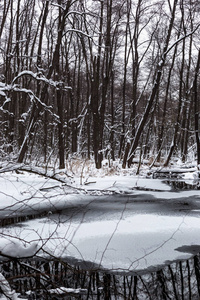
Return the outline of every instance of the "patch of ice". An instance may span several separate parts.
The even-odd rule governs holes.
[[[38,240],[38,244],[44,247],[45,251],[58,257],[63,257],[71,256],[81,260],[90,261],[103,266],[103,267],[112,269],[135,270],[145,269],[151,266],[162,264],[168,260],[178,259],[180,255],[174,249],[185,244],[189,245],[193,243],[200,244],[199,232],[200,222],[199,218],[185,216],[170,216],[151,214],[140,214],[122,218],[120,221],[119,218],[108,221],[81,222],[76,224],[70,221],[63,223],[44,223],[41,225],[37,220],[26,222],[26,227],[22,228],[13,228],[9,230],[9,234],[14,236],[17,235],[22,239],[27,241]],[[191,255],[184,254],[186,259]]]

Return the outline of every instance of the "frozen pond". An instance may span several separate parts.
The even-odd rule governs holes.
[[[68,242],[63,242],[66,246],[66,248],[61,247],[58,251],[58,255],[65,256],[71,256],[86,261],[90,261],[94,263],[95,267],[100,266],[116,271],[138,271],[154,267],[178,259],[184,259],[190,257],[193,248],[188,247],[188,251],[184,252],[177,251],[180,247],[185,246],[200,245],[200,219],[199,200],[193,196],[185,198],[169,199],[155,199],[147,194],[143,194],[135,196],[110,196],[105,198],[93,200],[85,206],[73,210],[73,214],[63,211],[60,217],[60,227],[67,226],[68,230],[67,238]],[[197,252],[199,247],[196,247]]]
[[[191,195],[181,196],[181,194],[172,192],[171,197],[165,198],[167,192],[159,192],[151,193],[138,191],[133,195],[84,196],[75,197],[68,202],[66,197],[66,203],[62,206],[57,204],[58,212],[49,213],[47,217],[35,219],[31,221],[23,222],[20,226],[16,225],[9,228],[4,229],[3,234],[18,237],[23,241],[36,243],[46,251],[45,255],[50,254],[74,261],[80,261],[85,262],[85,268],[89,267],[87,262],[91,262],[94,268],[103,268],[119,272],[124,271],[131,271],[136,272],[149,269],[152,270],[159,265],[172,261],[190,257],[193,250],[199,251],[198,245],[200,245],[200,198],[196,195]],[[187,248],[182,248],[180,252],[182,246],[190,246]],[[40,255],[43,255],[41,250]]]
[[[32,255],[37,247],[39,256],[59,257],[75,262],[80,262],[82,266],[107,269],[120,272],[126,271],[137,272],[148,269],[152,270],[158,266],[177,260],[185,259],[200,251],[200,196],[199,190],[190,189],[178,190],[161,180],[155,179],[140,178],[132,176],[124,176],[103,178],[84,187],[77,191],[69,186],[58,185],[55,181],[36,176],[16,175],[8,175],[0,178],[2,190],[0,194],[0,218],[24,216],[23,222],[1,228],[0,251],[6,255],[20,256],[20,253],[26,253],[26,256]],[[26,215],[35,215],[33,220],[25,219]],[[106,195],[102,193],[106,190]]]

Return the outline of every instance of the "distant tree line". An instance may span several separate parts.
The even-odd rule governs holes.
[[[194,153],[198,165],[200,165],[199,117],[200,99],[199,71],[200,65],[200,24],[199,19],[200,1],[184,0],[167,1],[163,0],[154,1],[146,0],[45,0],[5,0],[0,2],[0,160],[13,160],[19,162],[38,162],[47,164],[52,158],[58,158],[59,168],[64,168],[66,159],[74,153],[89,158],[94,157],[96,168],[101,168],[103,158],[108,157],[113,160],[121,158],[124,167],[131,166],[134,157],[149,158],[154,165],[157,161],[167,167],[173,155],[179,156],[184,163],[188,158],[188,153]]]

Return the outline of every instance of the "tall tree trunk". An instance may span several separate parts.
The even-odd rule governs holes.
[[[172,72],[174,65],[177,52],[177,48],[178,44],[176,44],[173,55],[172,60],[172,62],[169,71],[168,76],[166,89],[164,101],[164,104],[162,116],[161,127],[159,132],[158,141],[158,148],[157,146],[158,154],[157,161],[160,161],[161,155],[161,151],[163,143],[164,132],[166,120],[167,107],[168,97],[169,92],[170,88],[171,78]],[[179,39],[181,30],[180,30],[179,30],[177,39]],[[179,28],[181,29],[181,27]]]
[[[192,56],[192,51],[193,37],[191,34],[190,38],[188,56],[187,74],[186,77],[185,95],[185,99],[186,107],[184,119],[185,119],[185,127],[183,127],[184,129],[182,145],[182,161],[185,162],[187,157],[188,144],[189,130],[191,118],[191,113],[193,105],[193,103],[191,97],[189,97],[190,83],[189,81],[191,72]],[[191,15],[191,9],[190,12],[190,27],[191,33],[193,30],[193,19]],[[184,2],[183,4],[183,9],[184,7]],[[185,29],[185,34],[186,32],[186,27]],[[189,101],[189,105],[188,103]]]
[[[0,29],[0,39],[4,28],[4,27],[8,13],[10,6],[12,0],[4,0],[3,11],[1,22]]]
[[[126,24],[125,35],[124,57],[124,63],[123,78],[122,97],[122,126],[120,137],[119,157],[120,159],[122,155],[123,150],[124,152],[125,138],[125,117],[126,99],[126,92],[127,74],[127,68],[129,56],[128,53],[128,35],[130,15],[130,9],[131,7],[130,2],[131,1],[127,0],[127,14],[126,18],[127,18]]]
[[[71,0],[68,0],[66,4],[65,10],[63,12],[60,7],[59,25],[57,39],[55,49],[53,55],[52,62],[50,66],[48,72],[47,77],[48,81],[51,77],[54,71],[59,70],[59,56],[60,50],[63,34],[65,27],[66,16],[69,11],[71,3]],[[42,108],[42,106],[38,104],[38,106],[33,108],[28,128],[18,155],[18,159],[17,161],[18,163],[22,163],[24,158],[24,156],[27,150],[28,141],[33,130],[35,123],[37,120]],[[61,147],[61,149],[59,149],[60,161],[60,168],[64,168],[64,159],[63,155],[64,151],[63,147],[64,143],[63,141],[59,141],[59,147]],[[40,97],[40,101],[45,102],[46,95],[47,95],[48,86],[49,85],[45,84],[42,89]],[[62,124],[58,126],[59,130],[59,138],[62,139],[64,138],[63,125],[64,124]],[[57,102],[57,106],[61,105],[61,97],[58,92],[57,97],[58,101]],[[62,107],[58,107],[58,114],[60,111],[60,123],[62,120]],[[60,5],[62,1],[58,0],[58,5]]]
[[[198,171],[200,171],[200,146],[199,129],[199,103],[198,86],[198,75],[200,67],[200,49],[198,55],[197,64],[195,70],[195,76],[193,84],[193,88],[194,106],[194,111],[195,117],[194,115],[195,121],[195,131],[196,143],[197,157],[197,161]],[[199,172],[199,176],[200,178],[200,174]]]
[[[102,161],[103,159],[103,155],[101,147],[101,132],[102,124],[100,124],[100,114],[99,110],[100,96],[100,90],[99,92],[100,84],[100,70],[102,46],[102,42],[103,22],[103,14],[104,2],[101,2],[100,24],[99,30],[98,49],[98,53],[97,57],[94,58],[93,65],[93,77],[91,83],[91,110],[93,118],[93,148],[96,167],[97,169],[101,168]],[[101,114],[102,112],[102,107],[101,109]]]
[[[185,40],[183,40],[183,44],[182,59],[180,74],[179,87],[179,93],[178,108],[176,122],[174,128],[174,132],[168,155],[164,164],[164,166],[168,166],[170,160],[175,149],[177,144],[178,132],[181,115],[182,99],[183,95],[182,91],[183,83],[183,73],[184,69],[185,53]]]
[[[130,148],[128,160],[128,167],[130,167],[134,156],[134,153],[137,147],[142,133],[145,125],[148,119],[149,114],[152,108],[157,91],[159,88],[162,72],[166,59],[167,55],[167,51],[173,27],[175,16],[176,7],[178,0],[174,0],[173,10],[172,13],[169,26],[164,48],[163,51],[161,60],[158,65],[157,68],[154,85],[153,86],[150,97],[149,97],[147,105],[145,109],[144,115],[142,117],[136,130],[135,136]],[[123,167],[127,166],[126,165],[126,161],[124,158],[123,163]]]
[[[110,139],[111,153],[111,157],[114,162],[115,159],[115,151],[114,134],[114,129],[115,119],[114,102],[114,72],[112,72],[111,85],[111,128]]]

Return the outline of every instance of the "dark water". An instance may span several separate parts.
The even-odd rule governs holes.
[[[157,300],[176,299],[195,300],[199,299],[200,293],[200,256],[198,255],[186,261],[177,261],[176,263],[170,264],[153,272],[146,272],[146,274],[123,275],[101,270],[84,270],[79,266],[75,266],[64,261],[56,260],[34,259],[26,261],[20,260],[12,260],[0,264],[1,271],[7,279],[12,287],[20,294],[23,299],[53,299],[51,300],[60,299],[71,300],[80,299],[84,300],[88,299],[99,300],[123,300],[127,299],[148,300]],[[63,287],[75,289],[61,295],[56,294],[56,288]]]

